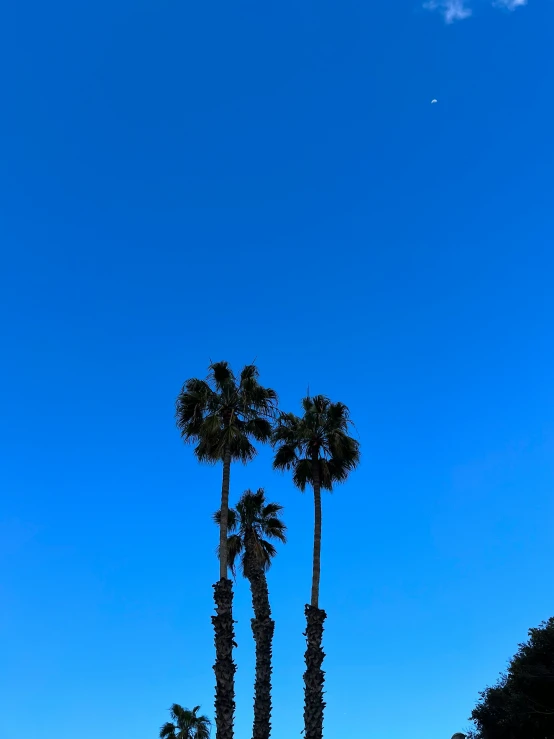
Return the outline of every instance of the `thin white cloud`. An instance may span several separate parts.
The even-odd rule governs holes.
[[[527,4],[527,0],[496,0],[493,4],[497,7],[504,8],[513,11],[519,7],[525,6]]]
[[[465,0],[427,0],[429,1],[424,3],[424,8],[431,10],[437,10],[442,13],[446,23],[450,24],[456,21],[466,19],[472,15],[472,10],[465,4]]]
[[[469,18],[472,14],[472,9],[468,4],[468,0],[426,0],[423,5],[424,9],[441,12],[447,24],[451,24],[457,21]],[[527,5],[528,0],[492,0],[492,5],[495,7],[513,11],[520,7]]]

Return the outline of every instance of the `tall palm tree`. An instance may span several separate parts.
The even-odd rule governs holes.
[[[192,711],[183,708],[178,704],[173,704],[169,710],[173,722],[167,722],[161,727],[159,735],[160,739],[209,739],[211,724],[210,720],[204,715],[198,716],[199,706],[194,707]]]
[[[269,739],[271,726],[271,679],[272,641],[274,630],[274,621],[271,617],[266,573],[276,553],[275,547],[271,544],[270,539],[286,542],[286,527],[280,517],[283,509],[279,504],[267,502],[264,490],[260,488],[255,493],[248,489],[243,493],[235,508],[229,510],[228,525],[229,534],[228,543],[228,565],[235,576],[237,559],[240,559],[241,573],[249,580],[254,614],[251,624],[256,647],[256,666],[253,733],[253,739]],[[221,519],[221,511],[217,511],[213,518],[218,525]]]
[[[227,577],[228,562],[227,551],[228,510],[231,461],[249,462],[257,453],[252,441],[267,442],[270,437],[277,400],[276,391],[263,387],[258,381],[259,372],[255,365],[245,365],[237,380],[227,361],[210,364],[207,380],[190,379],[185,382],[176,402],[176,421],[184,441],[195,444],[194,453],[199,461],[213,464],[222,462],[223,470],[220,509],[221,513],[219,541],[220,579],[214,586],[216,613],[212,618],[215,634],[216,659],[214,669],[216,679],[215,714],[217,739],[233,739],[234,702],[234,674],[236,669],[232,653],[234,641],[232,609],[232,583]]]
[[[333,403],[326,396],[318,395],[313,397],[307,396],[302,401],[303,415],[299,417],[291,413],[282,413],[274,430],[272,439],[276,450],[273,466],[279,470],[292,470],[294,484],[303,492],[308,484],[312,487],[314,496],[314,534],[311,597],[310,604],[305,606],[307,649],[305,653],[306,669],[304,676],[305,687],[304,726],[305,739],[322,739],[324,703],[323,698],[324,673],[321,668],[325,656],[322,649],[323,625],[327,614],[319,606],[321,539],[321,489],[332,491],[334,484],[344,482],[359,462],[360,455],[358,442],[348,434],[350,423],[348,407],[341,403]]]

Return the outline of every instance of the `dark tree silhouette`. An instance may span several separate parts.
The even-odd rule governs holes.
[[[201,706],[194,707],[192,711],[181,707],[179,704],[173,704],[169,710],[173,722],[167,722],[161,727],[159,735],[160,739],[209,739],[210,735],[211,722],[206,716],[197,714]]]
[[[542,623],[539,627],[530,629],[528,642],[519,645],[518,651],[510,662],[506,673],[502,674],[496,685],[489,687],[480,693],[480,701],[470,716],[476,728],[469,734],[469,739],[551,739],[554,735],[554,617]]]
[[[305,397],[302,402],[303,415],[299,417],[291,413],[281,414],[273,433],[273,443],[276,448],[274,469],[293,471],[293,483],[303,492],[308,485],[313,488],[314,500],[313,564],[312,573],[311,602],[305,608],[307,649],[305,653],[306,669],[305,673],[304,734],[306,739],[322,739],[324,706],[323,694],[324,674],[322,667],[324,656],[322,646],[323,626],[326,616],[325,611],[319,608],[319,599],[321,544],[321,489],[332,491],[334,484],[344,482],[352,470],[359,464],[359,443],[348,434],[350,424],[348,407],[341,403],[333,403],[326,396]]]
[[[252,441],[267,442],[270,438],[277,399],[275,391],[259,385],[257,368],[253,365],[245,366],[237,380],[227,361],[210,364],[208,380],[192,379],[186,381],[176,401],[176,421],[184,441],[195,444],[194,453],[199,461],[213,464],[222,463],[223,470],[220,508],[221,512],[219,539],[220,578],[214,586],[216,613],[212,618],[215,634],[216,659],[214,669],[216,680],[215,711],[216,739],[233,739],[235,702],[234,697],[234,676],[236,667],[233,661],[234,635],[232,609],[232,583],[227,577],[228,562],[227,555],[228,509],[231,461],[249,462],[257,453]]]
[[[252,629],[256,647],[255,687],[254,706],[253,739],[269,739],[271,726],[271,698],[272,642],[275,625],[271,615],[266,574],[276,553],[270,539],[286,542],[285,525],[281,519],[282,508],[279,504],[267,502],[263,488],[256,491],[246,490],[234,509],[229,510],[228,526],[229,530],[228,547],[228,560],[231,571],[235,574],[237,560],[239,560],[242,573],[250,584],[254,616],[252,620]],[[221,513],[219,510],[214,517],[216,523],[220,523]]]

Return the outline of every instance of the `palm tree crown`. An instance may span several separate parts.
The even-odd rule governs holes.
[[[304,415],[299,417],[291,413],[282,413],[271,437],[276,450],[273,466],[279,470],[292,470],[294,484],[303,492],[308,484],[313,485],[315,471],[319,483],[323,489],[332,490],[334,483],[344,482],[350,472],[358,465],[360,457],[359,443],[347,433],[351,424],[347,406],[341,403],[334,403],[321,394],[313,397],[308,396],[302,400]]]
[[[255,456],[256,450],[251,441],[267,442],[271,433],[271,421],[275,412],[277,396],[274,390],[261,386],[258,381],[259,372],[255,365],[245,365],[237,380],[227,361],[210,364],[207,381],[194,378],[185,382],[176,402],[176,415],[177,425],[185,442],[196,443],[195,454],[199,461],[213,463],[224,460],[226,448],[230,451],[231,460],[248,462]]]
[[[228,543],[228,565],[234,576],[236,572],[236,560],[240,557],[241,574],[245,574],[246,538],[251,533],[254,552],[257,564],[266,572],[271,565],[271,560],[276,556],[276,549],[268,539],[274,539],[286,543],[286,526],[280,518],[283,508],[280,504],[267,502],[264,491],[261,487],[255,492],[247,490],[243,493],[234,510],[229,508],[228,527],[229,534]],[[214,521],[219,525],[222,512],[218,510],[214,515]]]
[[[211,723],[209,719],[203,715],[197,716],[200,706],[194,707],[192,711],[183,708],[178,704],[173,704],[170,709],[170,714],[173,722],[168,722],[161,727],[159,735],[161,739],[209,739]]]

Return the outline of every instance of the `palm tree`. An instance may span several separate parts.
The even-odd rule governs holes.
[[[271,614],[266,574],[276,553],[276,549],[268,539],[274,539],[286,543],[286,527],[280,517],[283,508],[278,503],[267,503],[264,490],[260,488],[255,492],[245,490],[235,508],[229,510],[228,525],[229,532],[228,545],[228,565],[234,576],[236,572],[236,562],[239,557],[242,574],[249,580],[251,591],[254,617],[251,622],[256,648],[256,669],[254,707],[253,739],[269,739],[271,726],[271,677],[272,641],[274,630],[274,623]],[[219,525],[221,518],[221,511],[217,511],[213,518]]]
[[[161,727],[159,735],[160,739],[209,739],[211,723],[205,715],[197,716],[200,706],[194,707],[192,711],[183,708],[178,704],[173,704],[169,710],[173,722],[167,722]]]
[[[311,602],[305,607],[307,648],[305,653],[306,669],[304,676],[305,687],[304,726],[305,739],[322,739],[324,703],[323,698],[324,673],[321,668],[325,656],[322,649],[323,625],[327,614],[319,606],[321,535],[321,489],[332,491],[334,484],[344,482],[359,462],[360,455],[358,442],[348,434],[350,423],[348,407],[341,403],[333,403],[326,396],[305,397],[302,402],[304,412],[302,418],[290,413],[282,413],[273,433],[272,440],[276,450],[273,466],[279,470],[293,470],[293,483],[302,491],[310,484],[314,494],[314,533]]]
[[[234,674],[236,669],[232,653],[234,641],[232,609],[232,583],[227,577],[228,562],[227,553],[228,509],[231,461],[249,462],[257,453],[252,441],[267,442],[270,437],[277,400],[276,392],[258,383],[258,371],[255,365],[245,366],[237,380],[228,363],[224,361],[210,364],[207,380],[190,379],[185,382],[176,402],[176,421],[184,441],[195,444],[194,452],[199,461],[213,464],[221,462],[223,466],[219,544],[220,579],[214,586],[214,598],[216,606],[216,615],[212,617],[215,633],[216,659],[214,669],[216,679],[215,714],[217,739],[233,739],[234,702]]]

